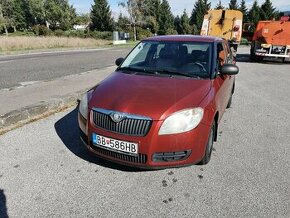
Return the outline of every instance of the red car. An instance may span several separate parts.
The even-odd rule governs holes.
[[[157,168],[170,167],[194,164],[207,164],[210,160],[214,142],[217,138],[218,125],[226,108],[230,107],[235,86],[235,75],[239,70],[235,63],[227,42],[221,38],[189,35],[187,36],[159,36],[146,39],[139,43],[129,54],[126,58],[120,58],[116,60],[117,70],[106,79],[85,94],[79,105],[79,123],[81,139],[88,149],[99,157],[107,160],[125,165],[142,168]]]

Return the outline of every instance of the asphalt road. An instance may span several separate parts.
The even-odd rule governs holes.
[[[130,51],[131,47],[126,48],[118,47],[120,48],[97,49],[74,51],[54,52],[31,54],[8,56],[0,56],[0,89],[15,87],[17,87],[39,81],[44,81],[51,80],[68,75],[78,74],[84,72],[96,69],[99,69],[114,65],[115,59],[119,57],[123,57]]]
[[[239,59],[240,73],[236,80],[236,92],[234,96],[232,108],[228,109],[223,118],[219,130],[219,135],[211,161],[207,166],[193,166],[175,169],[170,169],[155,171],[137,171],[106,162],[89,155],[79,143],[77,122],[76,118],[77,113],[74,108],[30,124],[6,134],[0,137],[0,217],[7,215],[14,217],[244,217],[290,217],[290,133],[290,122],[288,121],[290,113],[290,78],[289,65],[269,62],[260,64],[247,62],[248,54],[240,54]],[[239,51],[246,53],[245,49]]]

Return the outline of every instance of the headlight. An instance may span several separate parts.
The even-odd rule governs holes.
[[[82,116],[86,119],[88,118],[88,95],[89,94],[85,93],[82,98],[79,105],[79,111]]]
[[[159,135],[176,134],[186,132],[191,130],[197,127],[201,121],[203,117],[204,111],[202,108],[194,108],[192,109],[188,109],[176,112],[167,118],[166,118],[161,127],[159,131]]]

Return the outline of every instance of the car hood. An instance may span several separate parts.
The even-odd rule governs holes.
[[[162,120],[172,113],[187,108],[198,107],[201,102],[208,93],[211,87],[211,80],[203,80],[181,77],[171,77],[144,75],[128,74],[119,72],[115,72],[97,86],[89,100],[89,108],[99,108],[116,111],[145,116],[149,117],[154,120]]]

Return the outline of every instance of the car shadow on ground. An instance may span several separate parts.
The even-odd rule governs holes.
[[[8,218],[7,208],[6,203],[6,197],[4,193],[4,190],[0,189],[0,217],[3,218]]]
[[[116,169],[121,171],[134,172],[139,172],[144,171],[144,170],[128,167],[113,163],[110,162],[99,158],[90,153],[85,146],[83,146],[81,141],[79,137],[79,130],[77,117],[78,115],[78,110],[76,107],[75,109],[56,122],[54,126],[57,134],[60,138],[66,147],[75,155],[84,160],[107,168]]]

